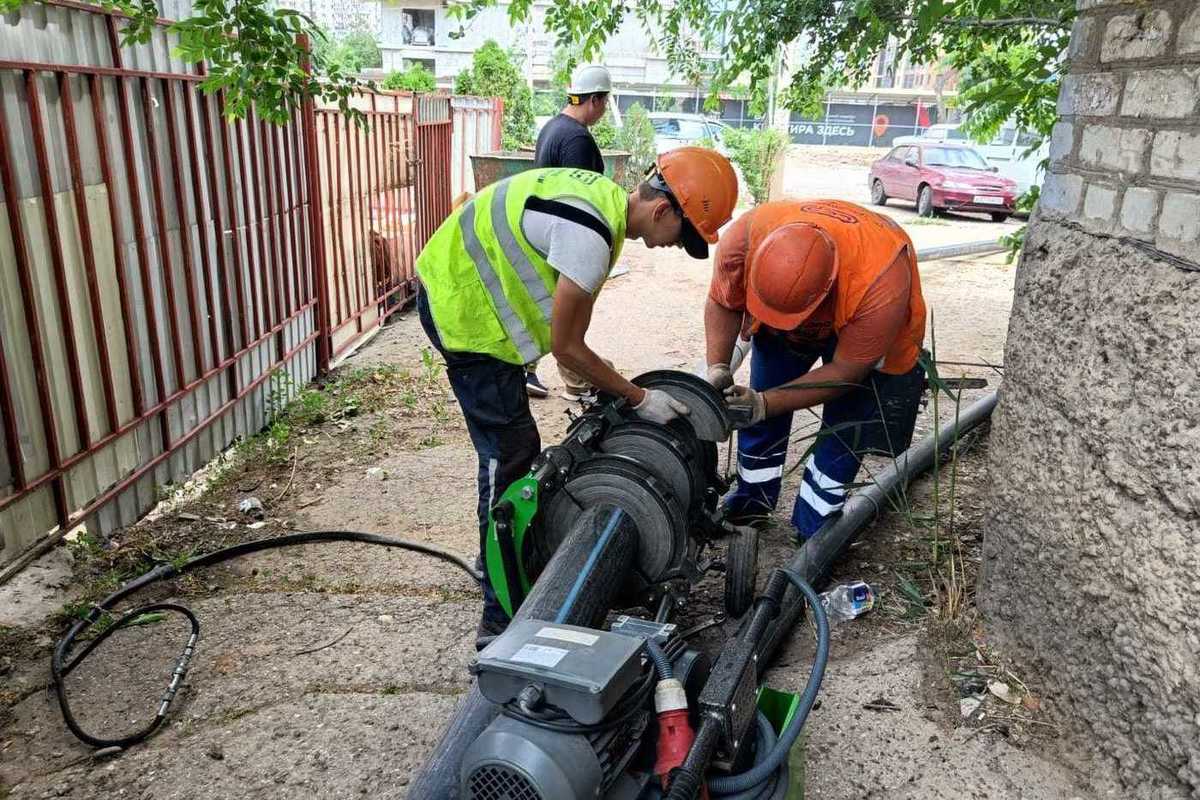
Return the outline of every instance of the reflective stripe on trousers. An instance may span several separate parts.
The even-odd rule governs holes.
[[[779,499],[792,425],[792,414],[780,414],[738,433],[738,485],[726,501],[726,506],[732,513],[753,516],[763,515],[774,509]],[[853,481],[859,467],[859,460],[836,434],[819,437],[805,463],[802,482],[793,507],[792,522],[802,540],[817,531],[827,518],[841,509],[845,499],[845,484]],[[809,372],[820,354],[794,352],[776,337],[754,336],[751,354],[751,387],[759,391],[778,386]]]
[[[491,298],[505,330],[523,361],[527,363],[538,359],[542,354],[531,333],[506,296],[497,270],[489,259],[475,230],[475,201],[467,203],[459,219],[465,248],[475,265],[478,273]],[[548,324],[552,308],[552,298],[536,269],[518,243],[508,223],[506,208],[508,181],[504,181],[498,187],[491,200],[490,218],[497,241],[505,258],[513,267],[526,290],[541,312],[543,322]]]

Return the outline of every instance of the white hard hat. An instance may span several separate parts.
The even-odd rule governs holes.
[[[589,65],[581,68],[576,71],[567,90],[568,95],[586,95],[598,93],[609,93],[612,89],[612,83],[610,74],[606,67],[599,65]]]

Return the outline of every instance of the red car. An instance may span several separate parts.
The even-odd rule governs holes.
[[[1014,212],[1017,189],[1015,181],[996,175],[997,168],[990,165],[978,151],[969,146],[945,142],[901,144],[871,166],[869,180],[872,202],[884,206],[890,197],[916,201],[918,213],[924,217],[933,216],[936,211],[946,210],[988,213],[995,222],[1005,221]]]

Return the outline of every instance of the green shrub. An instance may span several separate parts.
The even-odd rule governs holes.
[[[420,63],[413,63],[404,71],[394,70],[386,75],[382,84],[383,88],[394,91],[433,92],[436,87],[435,75]]]
[[[725,144],[728,149],[730,160],[740,168],[755,205],[765,202],[768,198],[770,184],[776,165],[778,156],[788,145],[788,139],[782,132],[767,128],[760,129],[729,129],[725,136]]]
[[[626,188],[631,189],[640,181],[645,173],[655,161],[657,154],[654,128],[647,111],[641,104],[635,103],[623,114],[623,124],[616,137],[616,147],[630,153],[626,173]]]
[[[495,40],[489,40],[474,52],[471,68],[459,73],[455,80],[454,92],[458,94],[501,97],[504,102],[504,115],[502,125],[502,147],[509,150],[532,144],[534,131],[533,99],[531,90],[518,68],[514,54],[501,48]]]
[[[591,133],[599,148],[604,149],[611,149],[616,145],[618,137],[618,131],[610,111],[606,111],[605,115],[594,125],[590,129]]]
[[[378,68],[382,66],[382,55],[374,36],[368,32],[356,31],[335,39],[331,38],[319,40],[316,46],[317,54],[328,63],[347,73],[357,73],[369,68]]]

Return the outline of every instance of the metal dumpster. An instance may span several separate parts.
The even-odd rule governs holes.
[[[532,151],[522,150],[518,151],[496,151],[471,156],[476,192],[494,182],[511,176],[534,167],[534,155]],[[602,152],[605,168],[605,175],[620,183],[624,183],[629,152],[623,151],[607,150]]]

